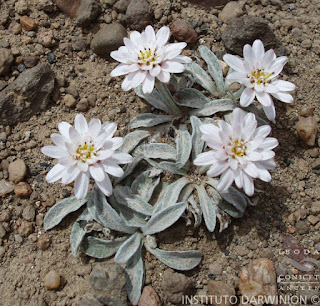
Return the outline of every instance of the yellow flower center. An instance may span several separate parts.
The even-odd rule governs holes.
[[[248,75],[252,84],[255,83],[259,85],[262,84],[262,85],[266,85],[267,83],[271,83],[271,79],[269,78],[273,75],[273,71],[272,73],[267,73],[262,69],[257,69],[250,74],[252,75]]]
[[[83,145],[79,145],[76,151],[75,156],[76,160],[83,162],[81,163],[86,163],[91,160],[91,159],[97,155],[96,152],[94,145],[91,143],[88,144],[86,141]]]
[[[156,52],[155,50],[151,50],[150,48],[145,48],[142,50],[138,53],[138,64],[141,65],[145,65],[149,66],[149,65],[154,63],[155,62],[157,57]]]
[[[240,157],[246,156],[246,153],[247,147],[244,141],[240,140],[235,140],[232,145],[231,150],[232,154],[231,157],[235,159],[237,157],[235,156],[242,158]]]

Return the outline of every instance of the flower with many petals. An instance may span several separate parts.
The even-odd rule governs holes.
[[[180,73],[184,71],[184,64],[192,62],[190,58],[180,55],[183,49],[188,45],[184,42],[167,44],[170,34],[170,29],[164,25],[155,35],[153,27],[149,25],[142,33],[134,31],[130,34],[130,38],[124,38],[124,42],[125,46],[121,46],[117,51],[110,52],[110,56],[121,63],[111,73],[112,77],[127,75],[122,84],[122,89],[127,91],[142,84],[142,89],[144,93],[151,93],[154,87],[155,82],[155,78],[164,83],[170,82],[170,73]]]
[[[227,54],[223,57],[224,60],[235,72],[230,73],[227,77],[228,82],[238,82],[246,86],[240,97],[240,106],[247,107],[254,101],[255,97],[262,105],[265,113],[268,119],[274,122],[276,114],[272,96],[281,101],[287,103],[293,102],[293,98],[290,93],[291,91],[295,90],[295,85],[290,82],[277,79],[278,76],[289,59],[285,55],[277,58],[273,50],[271,49],[265,52],[264,45],[260,40],[255,40],[252,47],[248,44],[244,46],[243,51],[244,59],[241,59],[233,55]]]
[[[131,155],[115,151],[123,144],[123,137],[112,137],[117,128],[116,123],[109,123],[103,128],[99,119],[92,119],[88,124],[83,115],[79,114],[75,116],[75,128],[66,122],[59,123],[58,128],[61,134],[52,134],[51,138],[56,146],[46,146],[42,148],[42,153],[50,157],[58,159],[58,163],[49,171],[46,177],[47,181],[51,183],[61,179],[63,184],[68,184],[75,180],[75,196],[79,199],[83,199],[87,195],[90,178],[90,176],[94,179],[97,185],[106,196],[111,196],[113,188],[108,174],[118,177],[123,176],[123,171],[119,164],[131,163],[132,159]]]
[[[203,135],[202,138],[212,150],[198,155],[194,161],[194,165],[205,166],[211,165],[206,174],[211,177],[221,176],[217,189],[223,192],[227,190],[234,181],[238,188],[243,188],[245,192],[248,196],[252,196],[254,192],[254,186],[253,179],[258,178],[266,182],[270,182],[271,178],[269,171],[275,169],[275,163],[273,159],[275,153],[271,150],[278,145],[277,139],[271,137],[267,137],[271,130],[270,126],[266,125],[257,128],[257,122],[253,113],[249,113],[245,115],[241,109],[237,108],[233,112],[232,124],[231,125],[222,120],[219,121],[217,126],[213,124],[206,124],[199,126]]]

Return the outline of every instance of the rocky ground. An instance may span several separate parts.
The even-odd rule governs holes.
[[[208,0],[199,1],[137,0],[74,0],[70,1],[54,0],[0,0],[0,265],[0,277],[1,305],[102,305],[91,297],[100,284],[107,284],[103,293],[119,305],[126,299],[122,272],[112,264],[111,260],[97,269],[97,261],[83,256],[74,259],[69,248],[70,229],[76,214],[68,218],[58,227],[48,232],[43,231],[43,218],[49,208],[73,192],[72,186],[62,186],[58,183],[49,185],[44,178],[53,163],[41,154],[40,148],[51,143],[50,136],[62,120],[72,123],[76,113],[81,112],[88,118],[96,117],[104,121],[116,121],[119,128],[119,135],[125,135],[129,121],[138,114],[153,111],[132,92],[124,93],[120,86],[121,78],[113,79],[108,74],[118,64],[108,59],[108,53],[122,45],[122,39],[132,29],[142,30],[148,23],[158,28],[164,25],[170,26],[173,34],[172,40],[188,41],[185,55],[197,57],[197,45],[204,44],[214,51],[220,59],[227,51],[240,54],[244,44],[260,37],[267,46],[289,56],[289,62],[281,77],[298,85],[294,104],[277,103],[277,122],[273,127],[273,133],[280,143],[276,151],[277,166],[270,185],[258,184],[258,206],[248,208],[243,219],[233,220],[229,228],[221,233],[208,234],[204,227],[197,228],[187,227],[182,222],[157,237],[162,249],[199,249],[204,253],[201,266],[188,273],[176,273],[146,253],[146,287],[139,305],[163,305],[180,304],[182,293],[203,294],[247,294],[253,278],[263,287],[263,293],[278,292],[282,294],[318,294],[320,290],[291,289],[283,288],[275,281],[275,270],[279,273],[279,265],[285,256],[280,252],[284,249],[305,248],[311,252],[311,257],[319,259],[320,199],[319,173],[320,169],[319,144],[317,133],[320,111],[319,105],[320,5],[319,0],[244,0],[235,2]],[[109,280],[97,277],[100,268],[110,272]],[[271,284],[266,284],[262,274],[270,274]],[[254,275],[256,266],[261,266],[261,274]],[[298,274],[298,269],[291,269],[289,273]],[[292,257],[297,260],[304,257]]]

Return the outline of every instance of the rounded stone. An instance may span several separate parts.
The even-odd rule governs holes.
[[[55,272],[57,271],[51,270],[51,271],[47,273],[44,279],[44,285],[46,289],[51,290],[59,288],[61,282],[61,278],[59,274],[59,273]]]
[[[177,40],[182,41],[188,43],[192,43],[196,42],[198,38],[197,34],[189,22],[185,20],[181,19],[177,19],[177,20],[173,22],[171,26],[171,30],[173,35]]]
[[[30,196],[32,192],[32,190],[29,184],[25,182],[21,182],[15,187],[14,192],[15,193],[17,197],[22,198],[26,198]]]
[[[132,0],[129,5],[126,12],[127,23],[130,29],[134,30],[141,31],[148,25],[150,24],[153,16],[151,8],[149,4],[146,0]]]
[[[27,168],[24,161],[20,159],[17,159],[17,160],[9,164],[8,170],[9,176],[9,181],[10,181],[17,184],[18,183],[22,181],[26,175],[27,171]]]

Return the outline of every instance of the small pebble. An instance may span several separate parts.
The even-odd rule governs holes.
[[[44,279],[44,285],[46,289],[51,290],[59,288],[61,282],[61,278],[59,274],[55,271],[53,270],[46,274],[46,275]]]

